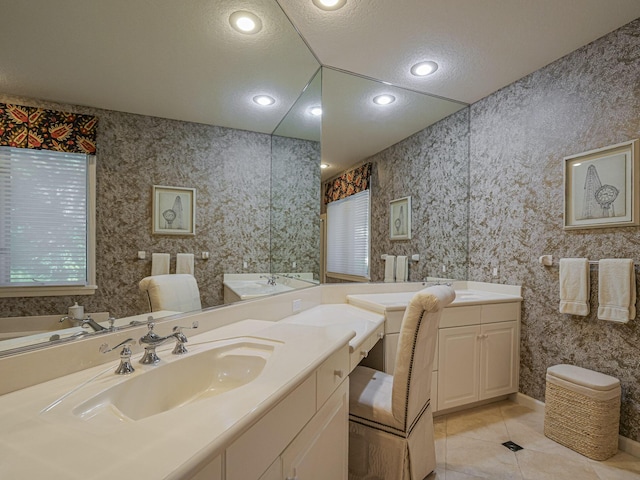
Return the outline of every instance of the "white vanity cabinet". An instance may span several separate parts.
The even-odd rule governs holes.
[[[308,480],[347,479],[348,473],[348,382],[343,382],[342,386],[329,399],[308,424],[285,450],[281,456],[284,476],[287,480]]]
[[[323,480],[329,478],[337,480],[347,480],[348,470],[348,392],[349,346],[345,345],[323,362],[319,368],[291,393],[237,439],[225,450],[226,472],[222,478],[226,480],[272,480],[289,478],[299,480]],[[195,479],[209,478],[196,475]]]
[[[467,291],[459,295],[454,302],[443,310],[440,323],[432,372],[431,402],[433,413],[488,399],[517,392],[519,377],[519,356],[520,314],[521,300],[519,287],[503,286],[508,290],[503,293],[494,291]],[[347,299],[351,304],[385,314],[383,350],[380,354],[367,360],[368,366],[393,374],[401,324],[406,307],[415,292],[349,295]],[[503,287],[491,285],[492,290]]]
[[[438,349],[438,396],[437,401],[438,411],[508,394],[517,392],[519,373],[519,332],[520,302],[460,307],[452,307],[445,309],[439,330]]]

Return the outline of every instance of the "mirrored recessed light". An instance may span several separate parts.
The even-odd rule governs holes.
[[[321,9],[330,11],[332,10],[336,10],[342,7],[346,4],[346,0],[312,0],[314,4],[317,7]]]
[[[380,95],[373,98],[373,102],[378,105],[387,105],[392,103],[395,101],[395,97],[391,95],[387,94],[382,94],[384,95]]]
[[[426,76],[434,73],[438,68],[438,63],[431,61],[421,62],[416,64],[411,67],[411,73],[416,76]]]
[[[262,23],[259,17],[250,12],[244,11],[237,11],[230,15],[229,22],[233,28],[243,34],[254,34],[261,30],[262,26]]]
[[[258,95],[254,97],[253,96],[253,101],[257,104],[263,106],[267,106],[271,105],[275,103],[275,99],[273,97],[266,95]]]
[[[314,106],[309,108],[309,113],[314,116],[318,116],[322,115],[322,108],[319,106]]]
[[[329,167],[331,165],[324,163],[323,163],[320,165],[321,169],[325,169]]]

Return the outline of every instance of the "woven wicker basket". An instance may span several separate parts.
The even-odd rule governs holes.
[[[547,376],[545,410],[544,432],[547,437],[583,455],[595,460],[604,460],[616,454],[618,449],[618,440],[620,409],[620,398],[619,387],[612,398],[605,400],[594,398],[585,393],[586,388],[576,389],[582,391],[574,391],[565,385],[559,385]]]

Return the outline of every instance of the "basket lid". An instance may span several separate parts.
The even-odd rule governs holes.
[[[617,378],[604,374],[576,366],[564,364],[548,367],[547,372],[548,375],[559,378],[571,383],[584,386],[596,390],[601,390],[605,391],[618,387],[620,382]]]

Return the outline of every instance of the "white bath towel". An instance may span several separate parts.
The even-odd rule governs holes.
[[[564,258],[560,260],[559,268],[560,284],[560,299],[559,310],[561,313],[574,315],[585,316],[589,314],[590,281],[589,270],[589,263],[587,258]]]
[[[395,263],[396,257],[392,255],[386,255],[385,260],[385,271],[384,282],[389,283],[395,282]]]
[[[397,256],[396,261],[396,282],[406,282],[408,278],[408,256]]]
[[[152,253],[152,259],[151,276],[169,274],[170,258],[170,254],[166,253]]]
[[[635,276],[634,263],[632,259],[601,259],[599,263],[598,318],[604,320],[626,323],[631,319],[636,318],[636,280]]]
[[[190,253],[178,253],[176,259],[176,274],[194,274],[194,255]]]

